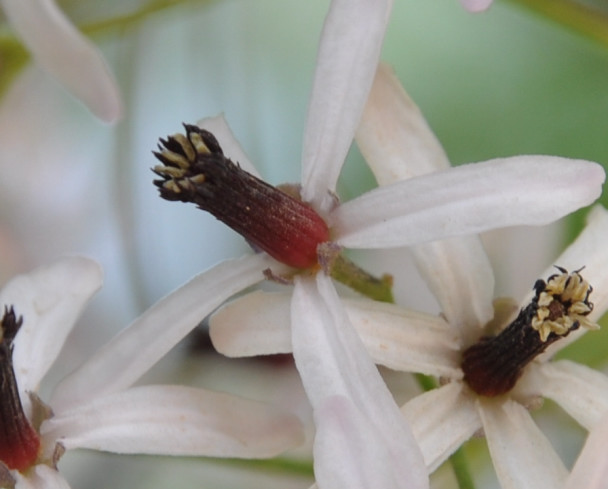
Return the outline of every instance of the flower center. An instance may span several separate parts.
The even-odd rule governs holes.
[[[521,309],[516,319],[497,335],[493,337],[485,337],[464,351],[462,365],[464,380],[476,394],[492,397],[503,394],[511,390],[522,374],[525,366],[554,342],[582,326],[591,329],[598,329],[598,325],[585,318],[593,309],[593,304],[588,300],[593,288],[580,275],[580,270],[570,273],[561,267],[557,267],[560,273],[554,274],[546,281],[538,280],[534,286],[535,296],[527,306]]]
[[[154,154],[163,163],[152,170],[163,179],[154,180],[162,198],[173,201],[191,202],[210,213],[247,239],[252,245],[266,252],[279,261],[295,268],[306,269],[318,265],[317,248],[319,244],[329,241],[329,229],[324,220],[307,204],[246,172],[225,156],[217,140],[210,132],[193,125],[184,125],[187,135],[177,134],[160,140],[159,151]]]
[[[12,361],[13,341],[22,323],[22,317],[17,317],[12,307],[5,309],[0,325],[0,393],[2,401],[0,403],[0,460],[7,468],[22,471],[34,464],[38,456],[40,441],[39,435],[32,426],[24,413],[20,398]]]

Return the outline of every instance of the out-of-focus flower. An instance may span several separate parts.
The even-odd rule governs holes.
[[[462,5],[468,10],[472,12],[480,12],[486,10],[491,4],[493,0],[460,0]]]
[[[477,382],[478,368],[461,368],[463,354],[471,359],[469,347],[495,328],[508,324],[509,312],[517,312],[517,307],[505,308],[504,301],[496,304],[496,316],[492,302],[494,278],[489,262],[477,237],[456,238],[415,247],[414,251],[421,273],[442,306],[442,317],[436,317],[390,305],[361,300],[343,300],[347,314],[376,363],[398,370],[430,374],[446,380],[446,385],[417,397],[402,408],[422,448],[427,466],[431,472],[480,428],[484,428],[498,475],[504,487],[530,487],[537,483],[559,488],[568,474],[550,444],[535,425],[526,408],[540,397],[551,397],[587,428],[594,426],[602,414],[608,411],[608,379],[591,369],[568,362],[547,362],[553,354],[581,334],[577,331],[549,346],[547,352],[528,364],[502,365],[498,371],[482,369],[483,381]],[[546,348],[545,339],[556,340],[560,335],[585,325],[590,327],[608,305],[608,286],[605,273],[608,259],[603,243],[608,237],[608,213],[598,206],[591,215],[589,225],[580,237],[555,263],[574,271],[585,265],[584,275],[595,287],[593,298],[589,298],[590,288],[577,272],[571,274],[547,272],[553,276],[535,286],[536,298],[524,300],[524,314],[510,328],[523,336],[523,344],[516,347],[502,345],[508,353],[536,344],[538,354]],[[357,135],[358,143],[381,184],[432,172],[450,165],[444,153],[417,108],[407,96],[388,68],[382,67],[379,71]],[[265,294],[257,292],[227,305],[212,320],[213,341],[220,351],[233,357],[290,351],[288,294]],[[498,391],[477,393],[480,384],[503,380],[516,381],[523,370],[523,376],[512,390],[510,384]],[[565,305],[560,315],[554,308],[556,298],[563,298]],[[502,355],[492,352],[493,361]],[[544,332],[543,324],[554,328]],[[594,311],[588,299],[595,303]]]
[[[106,122],[113,122],[120,118],[122,111],[119,91],[115,81],[98,49],[79,32],[70,22],[53,0],[1,0],[0,5],[9,21],[38,64],[68,89],[72,94],[83,102],[97,117]]]
[[[68,335],[85,305],[101,284],[101,270],[94,261],[78,257],[60,259],[51,265],[17,277],[7,284],[0,293],[0,303],[5,309],[0,347],[0,375],[2,379],[2,401],[0,407],[0,483],[3,487],[30,488],[67,488],[67,483],[56,469],[56,463],[66,450],[81,448],[126,453],[257,458],[273,456],[301,441],[301,426],[296,417],[272,409],[264,404],[210,391],[180,386],[154,385],[91,392],[74,402],[56,391],[47,406],[36,394],[39,384],[59,354]],[[114,353],[131,356],[136,361],[145,361],[145,350],[134,344],[134,350]],[[81,374],[76,369],[71,378],[80,378]],[[109,379],[102,371],[95,376]]]

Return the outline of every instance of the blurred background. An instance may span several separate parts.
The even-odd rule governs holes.
[[[302,136],[319,35],[329,2],[325,0],[110,1],[67,0],[58,2],[70,18],[100,47],[118,80],[125,105],[125,117],[113,126],[103,125],[27,58],[3,21],[0,32],[0,282],[63,254],[78,253],[94,257],[105,269],[105,284],[75,329],[52,375],[55,379],[69,371],[147,307],[196,274],[223,260],[249,251],[241,237],[194,206],[169,203],[158,198],[151,171],[157,139],[182,130],[180,124],[223,113],[250,158],[270,183],[299,182]],[[470,14],[455,0],[400,0],[395,3],[382,58],[391,65],[437,135],[454,165],[516,154],[539,153],[586,159],[608,165],[608,44],[602,44],[525,7],[525,1],[497,0],[484,14]],[[223,487],[305,488],[311,483],[306,471],[286,473],[255,470],[255,479],[246,466],[185,459],[161,460],[151,457],[124,457],[80,452],[66,455],[60,467],[74,487]],[[157,367],[144,381],[179,381],[281,403],[293,395],[295,378],[289,366],[224,360],[191,345],[202,340],[191,338]],[[582,226],[584,211],[548,228],[501,230],[484,237],[497,274],[497,294],[521,298]],[[548,436],[572,441],[559,444],[564,461],[571,466],[585,435],[563,412],[546,405],[536,417]],[[340,197],[345,201],[376,185],[357,150],[353,146],[340,181]],[[608,334],[594,332],[564,354],[602,369]],[[428,293],[410,288],[415,278],[408,263],[395,274],[398,302],[437,309]],[[376,257],[359,251],[354,257],[380,273],[396,270],[389,253]],[[467,449],[480,467],[489,463],[481,443]],[[495,485],[491,471],[478,479],[479,488]],[[432,483],[443,488],[451,477],[440,470]]]

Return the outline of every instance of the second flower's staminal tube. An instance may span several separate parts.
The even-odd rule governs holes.
[[[480,395],[492,397],[504,394],[512,389],[523,373],[524,368],[537,356],[546,350],[548,346],[582,326],[588,329],[599,329],[598,325],[588,320],[587,316],[593,309],[593,304],[588,300],[593,288],[577,271],[569,273],[564,268],[558,267],[560,273],[552,275],[547,281],[538,280],[534,286],[535,296],[527,306],[521,309],[516,318],[497,335],[493,337],[484,337],[463,352],[462,369],[464,373],[464,380],[473,391]]]

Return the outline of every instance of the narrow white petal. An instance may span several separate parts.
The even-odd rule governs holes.
[[[393,305],[361,299],[342,299],[342,303],[350,321],[355,328],[374,362],[399,371],[416,372],[458,379],[461,375],[459,367],[459,338],[441,318],[409,310]],[[225,356],[239,357],[292,352],[290,307],[291,293],[268,293],[257,291],[237,299],[221,308],[210,320],[210,334],[215,348]]]
[[[382,62],[377,71],[375,79],[356,134],[356,141],[362,153],[375,176],[379,185],[385,185],[416,176],[449,168],[450,164],[441,145],[427,123],[419,109],[404,90],[392,69]]]
[[[229,357],[244,357],[291,352],[291,293],[269,293],[258,290],[236,299],[225,305],[212,315],[209,321],[210,336],[214,346],[217,351]]]
[[[442,318],[414,311],[390,304],[360,299],[361,300],[343,300],[345,310],[351,323],[355,328],[374,362],[399,371],[414,372],[450,378],[460,378],[459,358],[460,338]]]
[[[302,442],[303,436],[302,426],[298,418],[290,414],[283,413],[269,405],[221,393],[181,386],[142,386],[95,399],[76,408],[61,413],[43,423],[41,432],[46,442],[52,446],[59,440],[67,449],[86,448],[121,453],[260,458],[274,456]]]
[[[585,267],[580,273],[592,286],[594,290],[590,296],[590,300],[594,305],[594,309],[589,316],[589,320],[598,321],[608,309],[608,251],[608,211],[600,205],[595,205],[587,217],[587,225],[575,240],[540,277],[546,278],[557,272],[553,264],[563,267],[570,271],[576,270]],[[575,341],[588,331],[584,328],[580,328],[565,338],[552,344],[539,358],[546,362],[559,351]],[[524,301],[529,301],[532,296],[531,292]]]
[[[448,323],[458,331],[464,344],[469,344],[478,337],[480,331],[493,317],[494,274],[487,255],[478,236],[467,236],[432,242],[413,247],[412,251],[418,269],[441,306],[441,310]]]
[[[608,438],[608,416],[605,416],[595,428],[591,431],[579,456],[566,482],[564,489],[606,489],[608,481],[608,457],[606,453],[606,441]]]
[[[225,155],[240,166],[242,169],[255,176],[261,178],[259,173],[244,151],[227,123],[223,114],[217,116],[205,118],[198,121],[196,125],[212,133],[217,139]]]
[[[590,431],[604,415],[608,413],[608,377],[602,373],[583,365],[565,360],[539,364],[538,373],[541,377],[539,383],[542,395],[553,400],[558,404],[584,427]]]
[[[15,277],[0,291],[0,307],[14,306],[16,314],[23,316],[23,324],[15,341],[13,356],[14,367],[24,402],[29,404],[29,397],[23,394],[27,391],[36,391],[40,381],[54,362],[63,346],[66,339],[89,300],[101,286],[103,280],[101,268],[96,262],[87,258],[74,256],[62,258],[47,266],[40,267],[29,273]]]
[[[400,409],[412,427],[416,439],[420,445],[429,472],[433,472],[439,466],[455,451],[481,428],[481,421],[477,413],[474,401],[471,396],[466,394],[462,382],[453,382],[415,397]]]
[[[535,424],[527,409],[512,400],[507,400],[503,402],[479,399],[478,404],[478,409],[483,425],[490,453],[498,478],[503,489],[536,489],[542,487],[560,488],[569,473],[547,439]]]
[[[319,441],[315,455],[316,478],[320,487],[350,487],[347,474],[336,465],[365,472],[364,480],[369,481],[381,476],[383,485],[374,487],[394,487],[397,480],[404,487],[428,487],[428,480],[422,456],[417,446],[410,428],[398,409],[392,397],[343,310],[331,280],[323,274],[317,274],[316,282],[309,278],[297,278],[292,303],[292,340],[296,364],[314,411]],[[359,449],[362,438],[372,436],[372,445],[360,450],[336,451],[347,447],[350,439]],[[329,438],[332,433],[348,437],[332,444]],[[335,415],[338,408],[344,412],[344,417]],[[380,473],[390,469],[390,473]]]
[[[74,27],[52,0],[1,0],[2,9],[32,54],[37,63],[57,79],[74,95],[87,105],[96,116],[107,122],[113,122],[121,117],[122,110],[119,92],[114,79],[97,48]]]
[[[262,271],[276,263],[265,254],[247,256],[240,259],[226,261],[199,275],[154,305],[110,341],[78,369],[59,384],[52,397],[51,404],[55,410],[62,410],[92,396],[108,394],[128,387],[151,367],[202,320],[230,296],[263,279]]]
[[[315,413],[315,420],[317,430],[313,450],[316,455],[314,463],[315,475],[320,487],[357,489],[378,488],[400,488],[421,487],[416,476],[396,469],[395,464],[400,464],[384,441],[381,435],[351,400],[342,396],[330,396],[319,405]]]
[[[334,191],[339,174],[350,146],[374,77],[393,0],[333,0],[331,4],[321,38],[303,142],[302,171],[302,196],[305,201],[314,202],[323,210],[327,210],[324,203],[328,198],[327,191]]]
[[[491,229],[513,225],[536,225],[545,224],[594,201],[600,194],[605,175],[602,167],[592,162],[544,156],[519,156],[457,167],[378,188],[337,207],[332,213],[331,222],[337,242],[343,246],[355,248],[382,248],[416,244],[459,235],[472,234]]]

